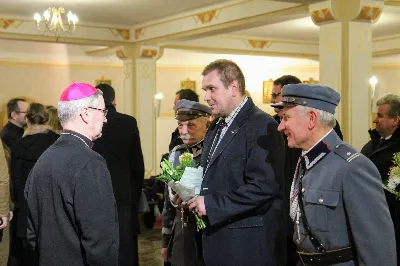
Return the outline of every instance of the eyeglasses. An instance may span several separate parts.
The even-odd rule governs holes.
[[[280,94],[281,96],[281,92],[277,93],[271,93],[271,97],[274,99],[276,99]]]
[[[97,110],[103,112],[104,116],[107,116],[108,110],[106,109],[100,109],[92,107],[87,107],[90,109]]]
[[[22,111],[17,111],[15,112],[19,114],[22,113],[26,114],[28,112],[24,111],[26,112]]]

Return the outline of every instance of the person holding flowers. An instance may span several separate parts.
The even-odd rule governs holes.
[[[393,183],[392,181],[396,182],[397,175],[393,174],[390,177],[390,172],[395,173],[395,171],[391,171],[391,167],[396,166],[395,159],[395,155],[400,156],[400,96],[391,94],[387,94],[377,101],[377,115],[373,122],[377,127],[369,132],[371,139],[363,148],[361,152],[373,162],[378,169],[382,179],[383,184]],[[386,199],[388,204],[390,213],[394,224],[397,244],[397,265],[400,265],[400,202],[395,192],[399,192],[400,189],[394,187],[394,191],[385,190]]]
[[[165,195],[165,200],[163,214],[163,226],[162,230],[163,236],[161,255],[165,261],[169,261],[173,266],[204,265],[201,254],[201,233],[196,230],[196,216],[187,209],[181,208],[181,200],[178,194],[173,191],[169,186],[166,186]],[[203,142],[206,133],[210,123],[209,118],[211,114],[210,108],[197,102],[186,100],[178,100],[177,105],[176,120],[178,120],[178,128],[180,137],[184,144],[174,147],[170,153],[169,158],[169,163],[165,162],[174,169],[179,168],[188,161],[191,167],[196,167],[199,165],[202,152]],[[167,183],[168,180],[162,180]]]

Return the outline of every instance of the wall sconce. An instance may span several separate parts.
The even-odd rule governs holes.
[[[154,96],[155,102],[155,117],[158,118],[160,114],[161,105],[161,101],[163,98],[163,93],[160,92],[158,93]]]
[[[370,87],[370,91],[371,103],[370,101],[371,107],[371,112],[375,113],[376,111],[376,107],[374,103],[375,103],[377,99],[374,99],[377,97],[379,89],[379,84],[377,78],[374,76],[372,76],[369,81]]]

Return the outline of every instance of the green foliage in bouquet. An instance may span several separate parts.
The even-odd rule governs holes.
[[[400,152],[394,154],[393,159],[394,166],[392,166],[389,172],[389,176],[387,180],[383,185],[383,188],[391,193],[396,196],[396,200],[400,199],[400,193],[399,189],[400,183]]]
[[[195,164],[193,160],[193,155],[189,153],[186,152],[179,156],[179,160],[180,164],[174,168],[173,166],[168,160],[164,159],[164,161],[160,164],[162,169],[162,173],[157,177],[157,179],[167,184],[172,181],[175,182],[181,181],[180,180],[184,172],[186,167],[195,167]],[[197,227],[197,231],[206,227],[206,225],[202,219],[195,213],[194,212],[195,215]]]

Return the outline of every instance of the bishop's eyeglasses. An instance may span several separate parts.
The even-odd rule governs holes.
[[[107,116],[108,110],[106,109],[102,109],[91,107],[87,107],[90,109],[99,111],[103,112],[104,116]]]

